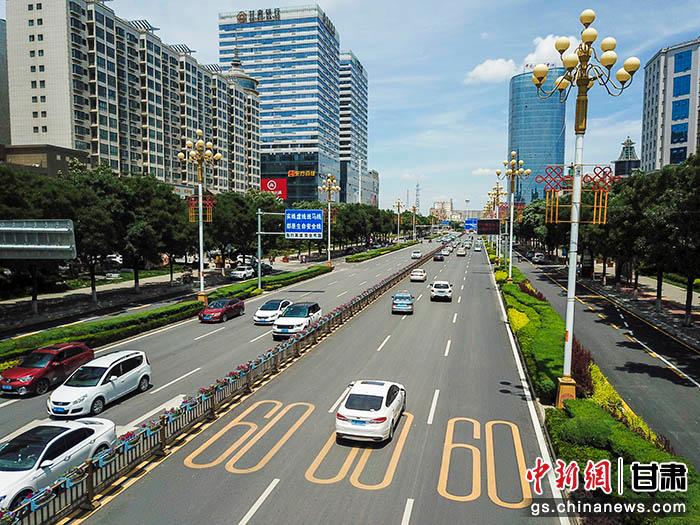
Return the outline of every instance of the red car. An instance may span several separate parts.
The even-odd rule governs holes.
[[[235,299],[218,299],[209,303],[207,307],[200,312],[199,317],[200,322],[225,322],[230,318],[239,315],[243,315],[245,310],[244,302],[242,300],[233,298]]]
[[[80,366],[94,359],[94,353],[92,349],[80,342],[70,342],[57,344],[35,350],[23,358],[22,362],[15,367],[4,370],[0,375],[0,393],[25,395],[29,393],[43,394],[47,392],[51,386],[61,383]]]

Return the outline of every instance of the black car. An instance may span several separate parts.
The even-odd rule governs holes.
[[[440,253],[436,253],[433,257],[433,261],[444,261],[444,256]]]
[[[261,263],[261,272],[263,276],[271,274],[273,269],[271,265],[265,263]],[[256,263],[253,267],[256,277],[258,268]]]
[[[535,252],[532,250],[528,250],[525,255],[526,258],[530,259],[534,256]]]

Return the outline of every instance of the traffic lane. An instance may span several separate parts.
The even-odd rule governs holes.
[[[191,393],[226,371],[233,369],[241,363],[254,358],[274,345],[271,335],[263,336],[271,328],[252,325],[252,314],[265,300],[287,296],[293,300],[316,300],[327,312],[410,262],[410,250],[406,248],[366,262],[360,266],[344,263],[332,272],[246,300],[246,315],[232,319],[225,323],[201,324],[192,319],[156,330],[151,334],[143,334],[122,342],[111,344],[96,350],[97,356],[109,351],[132,349],[146,351],[151,365],[154,396],[126,396],[119,404],[110,405],[103,415],[122,425],[168,400],[177,392]],[[6,396],[0,400],[0,436],[5,436],[35,420],[47,418],[46,407],[49,394],[22,398]],[[169,388],[159,389],[169,383]]]
[[[647,351],[636,339],[644,341],[649,337],[650,328],[631,324],[633,336],[624,325],[624,320],[631,321],[632,316],[626,314],[623,320],[609,301],[581,297],[583,303],[576,301],[575,336],[590,351],[596,363],[609,379],[626,403],[651,426],[654,431],[669,438],[675,451],[686,457],[696,466],[700,466],[700,450],[694,445],[700,441],[700,396],[697,386],[687,379],[674,372],[658,355],[665,355],[665,345],[656,353]],[[525,274],[547,298],[561,316],[565,316],[566,296],[561,284],[554,282],[540,271],[533,270],[526,265],[520,267]],[[668,347],[674,342],[668,338]]]
[[[408,496],[420,489],[429,497],[434,497],[444,444],[444,428],[437,429],[447,416],[470,417],[472,405],[464,395],[446,396],[447,404],[438,403],[434,422],[428,425],[436,385],[446,392],[443,378],[455,373],[478,390],[478,380],[483,377],[481,359],[458,368],[443,359],[442,342],[436,344],[434,334],[425,326],[436,326],[442,334],[457,329],[441,307],[449,303],[430,305],[405,320],[392,332],[394,339],[377,353],[386,329],[385,319],[390,304],[385,296],[348,326],[342,329],[304,358],[304,362],[290,368],[234,411],[238,416],[262,400],[280,400],[286,407],[299,402],[311,403],[315,408],[302,425],[262,469],[250,472],[280,440],[299,414],[278,430],[267,432],[255,446],[233,460],[232,454],[225,454],[219,465],[211,465],[241,433],[214,434],[223,429],[226,421],[219,422],[184,448],[193,471],[189,476],[178,461],[165,463],[150,476],[163,476],[169,480],[170,494],[178,494],[178,502],[164,502],[153,509],[139,496],[155,497],[158,489],[157,479],[148,477],[139,481],[135,491],[128,491],[95,515],[92,522],[108,523],[127,512],[149,523],[151,517],[174,523],[187,523],[187,515],[205,511],[213,522],[236,520],[246,514],[274,479],[280,479],[269,498],[258,508],[253,522],[278,522],[282,516],[292,523],[324,522],[329,521],[344,523],[398,521]],[[330,482],[353,449],[333,444],[333,408],[347,383],[353,379],[386,377],[403,382],[408,388],[408,409],[413,418],[388,485],[375,490],[375,485],[383,485],[405,426],[400,426],[394,442],[384,447],[362,447],[354,454],[360,457],[370,450],[365,466],[356,473],[358,463],[337,481]],[[509,480],[508,471],[516,468],[514,445],[492,425],[492,446],[500,474],[497,497],[517,499],[512,493],[521,485],[516,474]],[[464,503],[440,496],[438,503],[425,504],[430,520],[416,519],[414,523],[431,522],[448,523],[463,519]],[[484,497],[466,507],[489,522],[501,522],[521,515]],[[451,475],[449,495],[469,490],[470,476],[461,476],[458,457],[449,469]],[[518,419],[505,402],[490,397],[493,407],[485,415],[507,420]],[[473,317],[465,333],[474,333],[487,322],[500,326],[497,316],[487,315],[487,319]],[[457,428],[453,439],[466,441],[470,436],[468,428]],[[521,414],[526,412],[522,402],[513,401],[513,408]],[[416,480],[415,475],[431,471],[433,478]],[[517,376],[496,372],[497,378],[507,377],[512,384]],[[487,345],[491,355],[502,340]],[[191,488],[202,486],[211,487],[203,494]],[[431,456],[433,465],[423,465],[423,458]],[[238,495],[234,502],[227,497],[232,491]],[[519,481],[512,492],[508,490],[513,481]],[[234,461],[224,469],[223,460]],[[304,413],[304,405],[292,409]],[[330,439],[330,449],[323,453]]]

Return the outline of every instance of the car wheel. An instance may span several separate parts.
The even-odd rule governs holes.
[[[279,341],[280,339],[279,337],[273,334],[273,341]]]
[[[228,319],[227,315],[225,314],[221,317],[221,321],[222,323],[227,321]]]
[[[142,393],[148,390],[149,386],[149,377],[145,376],[140,379],[138,386],[138,393]]]
[[[105,405],[104,399],[100,397],[97,397],[93,402],[91,406],[90,413],[90,415],[96,416],[103,412]]]
[[[340,435],[336,433],[336,444],[341,445],[341,446],[345,444],[345,438],[344,438]]]
[[[393,440],[396,423],[396,421],[392,421],[388,438],[387,437],[387,442],[391,442]]]
[[[48,380],[46,379],[40,379],[36,384],[35,389],[35,393],[38,395],[42,395],[46,393],[49,389],[50,384]]]
[[[108,446],[104,444],[98,447],[92,457],[94,459],[98,457],[103,453],[109,449],[109,446]]]
[[[12,501],[9,506],[9,510],[13,510],[20,506],[25,499],[30,495],[32,494],[32,491],[28,490],[25,491],[17,495]]]

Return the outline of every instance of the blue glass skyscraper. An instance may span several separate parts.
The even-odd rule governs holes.
[[[327,173],[340,178],[339,143],[340,124],[339,100],[340,36],[326,14],[316,5],[309,6],[251,10],[219,14],[219,63],[225,67],[231,62],[236,50],[245,71],[259,81],[260,107],[261,177],[265,179],[286,179],[289,201],[319,199],[318,187]]]
[[[538,98],[537,90],[531,81],[532,73],[529,71],[513,76],[510,81],[508,143],[508,159],[511,151],[518,151],[520,159],[525,162],[525,167],[532,170],[530,177],[518,177],[515,189],[515,201],[528,203],[544,197],[543,186],[535,181],[536,176],[544,174],[546,166],[552,164],[563,164],[565,159],[565,104],[560,102],[557,94],[545,100]],[[552,68],[543,87],[547,90],[551,90],[557,77],[564,74],[564,68]]]

